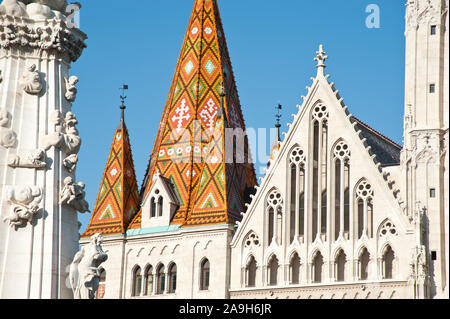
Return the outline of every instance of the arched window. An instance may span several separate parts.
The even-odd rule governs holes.
[[[336,258],[335,263],[335,277],[336,281],[341,282],[345,281],[346,264],[347,260],[346,259],[346,255],[343,250],[340,250],[340,251]]]
[[[313,120],[313,130],[312,134],[313,138],[313,159],[312,176],[313,180],[312,199],[313,217],[312,215],[313,229],[313,240],[321,234],[325,234],[327,229],[327,185],[327,162],[328,130],[328,112],[327,107],[321,104],[319,104],[313,108],[312,122]]]
[[[145,278],[144,295],[151,295],[153,292],[154,276],[153,272],[153,268],[150,264],[150,266],[148,266],[145,272]]]
[[[395,254],[391,247],[387,246],[384,253],[383,258],[383,278],[386,279],[393,279],[394,277],[394,268]]]
[[[269,274],[269,285],[271,286],[275,286],[277,285],[278,277],[278,272],[279,264],[278,259],[274,256],[273,255],[269,262],[268,268]]]
[[[369,269],[370,255],[366,247],[362,251],[362,253],[360,254],[358,262],[359,266],[359,279],[362,280],[367,280],[369,276]]]
[[[100,274],[99,281],[99,285],[96,297],[98,298],[96,299],[103,299],[105,294],[106,284],[106,273],[105,269],[101,269]]]
[[[295,253],[292,257],[290,263],[290,280],[291,284],[299,284],[300,282],[300,270],[301,262],[299,257],[297,253]]]
[[[159,294],[164,294],[165,290],[165,278],[166,280],[165,273],[165,269],[164,265],[160,265],[157,270],[157,288],[156,293]]]
[[[267,203],[266,203],[268,218],[268,234],[267,245],[269,245],[273,242],[278,243],[276,244],[281,244],[282,232],[282,215],[283,201],[282,197],[280,193],[277,189],[273,189],[269,194],[267,198]]]
[[[169,293],[174,293],[176,292],[177,280],[177,266],[176,264],[172,264],[169,269],[169,274],[168,272],[169,278]]]
[[[156,217],[156,209],[157,211],[156,206],[156,200],[153,196],[151,199],[150,210],[150,217],[152,218]]]
[[[291,177],[290,180],[291,185],[290,190],[290,242],[294,241],[295,235],[299,238],[304,236],[304,229],[305,189],[305,167],[306,157],[304,151],[299,147],[295,147],[292,151],[289,158],[290,172]]]
[[[372,238],[373,236],[373,204],[374,192],[371,184],[367,181],[363,179],[356,188],[356,200],[358,212],[358,223],[357,227],[358,233],[358,238],[365,236]]]
[[[344,234],[349,232],[349,214],[350,200],[349,196],[350,178],[350,150],[348,146],[344,141],[340,141],[335,147],[333,152],[334,156],[334,183],[333,183],[335,191],[334,198],[334,203],[335,237],[336,241],[340,237],[345,238]]]
[[[312,268],[312,277],[313,283],[320,283],[322,282],[323,268],[324,263],[322,254],[319,252],[318,251],[313,259]]]
[[[163,215],[163,197],[159,197],[158,202],[158,217],[162,217]]]
[[[255,258],[252,256],[251,255],[249,263],[247,264],[246,271],[246,280],[247,278],[246,285],[248,287],[255,287],[256,285],[256,280],[257,264]]]
[[[210,276],[210,263],[208,259],[206,259],[202,261],[201,266],[201,271],[200,286],[200,290],[205,291],[209,290]]]
[[[141,269],[140,267],[136,267],[133,273],[133,287],[132,296],[137,297],[135,296],[140,296],[142,291],[142,276]]]

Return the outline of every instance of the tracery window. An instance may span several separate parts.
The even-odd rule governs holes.
[[[350,199],[350,194],[349,190],[350,184],[350,155],[351,155],[349,147],[344,141],[340,141],[335,147],[333,152],[334,172],[334,203],[335,241],[340,237],[345,238],[345,234],[349,232],[349,221]]]
[[[158,217],[162,217],[163,215],[163,197],[159,197],[158,202]]]
[[[209,290],[210,278],[210,263],[208,259],[206,259],[202,261],[201,266],[201,271],[200,286],[200,290],[204,291]]]
[[[249,248],[255,247],[259,247],[261,243],[258,235],[252,232],[247,237],[244,242],[244,247],[248,249]]]
[[[373,236],[373,204],[374,192],[371,184],[366,180],[362,180],[356,188],[356,197],[357,205],[356,205],[358,213],[357,216],[357,224],[358,238],[362,238],[364,235],[370,238],[374,237]]]
[[[385,238],[391,236],[396,236],[398,235],[396,227],[390,220],[388,220],[382,224],[379,235],[381,238]]]
[[[313,129],[313,159],[312,176],[313,180],[312,199],[312,222],[313,228],[312,239],[326,233],[327,227],[327,163],[328,129],[328,108],[320,103],[314,108],[312,117]]]
[[[177,284],[177,266],[176,264],[172,264],[169,269],[168,275],[169,277],[169,293],[174,293],[176,292]]]
[[[249,287],[255,287],[256,285],[256,280],[257,264],[255,259],[252,255],[246,267],[246,286]]]
[[[304,223],[305,217],[305,169],[306,157],[304,151],[299,147],[295,147],[292,151],[289,158],[290,176],[290,229],[290,242],[292,243],[295,237],[300,238],[304,236],[305,232],[305,227]]]
[[[142,276],[141,269],[140,267],[136,267],[133,273],[133,282],[132,280],[133,285],[132,296],[137,297],[135,296],[140,296],[142,291]]]
[[[298,254],[296,252],[292,257],[290,261],[290,283],[293,284],[299,284],[300,282],[300,271],[301,261]]]
[[[347,258],[345,252],[341,249],[338,254],[335,261],[335,280],[339,282],[341,282],[345,281],[345,277]]]
[[[267,245],[269,245],[273,242],[278,243],[276,244],[281,244],[282,232],[282,221],[283,201],[282,197],[280,193],[277,189],[273,189],[269,194],[267,198],[267,203],[266,203],[268,218],[268,240]]]
[[[154,281],[153,268],[150,264],[146,269],[144,279],[145,284],[144,285],[144,295],[151,295],[153,292],[153,285]]]
[[[367,280],[369,276],[369,269],[370,255],[367,249],[368,248],[364,248],[361,253],[358,260],[358,266],[359,280]]]
[[[268,267],[269,285],[272,286],[276,286],[278,282],[278,275],[279,263],[277,258],[275,257],[277,256],[272,256],[269,262]]]
[[[313,259],[312,266],[312,279],[313,283],[320,283],[322,282],[323,272],[323,268],[324,262],[322,254],[319,252],[317,252],[314,257]]]
[[[157,287],[156,294],[164,294],[165,290],[165,278],[166,280],[165,273],[165,269],[164,265],[160,265],[157,270]]]
[[[394,270],[395,254],[391,246],[387,246],[384,251],[382,262],[383,279],[393,279],[394,277]]]

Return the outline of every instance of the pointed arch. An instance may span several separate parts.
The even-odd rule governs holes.
[[[245,270],[245,283],[246,287],[255,287],[256,285],[256,280],[257,268],[258,268],[256,259],[255,258],[251,253],[247,258]]]
[[[334,264],[335,280],[338,282],[344,282],[346,279],[346,272],[347,256],[345,253],[344,248],[343,250],[342,248],[338,250],[334,260],[335,260]]]
[[[154,280],[154,270],[152,265],[150,264],[149,264],[145,267],[144,280],[144,295],[148,296],[149,295],[153,294]]]
[[[267,266],[268,274],[268,284],[271,286],[275,286],[278,284],[279,264],[279,260],[275,254],[272,254],[269,259],[268,262]]]
[[[368,280],[369,276],[369,268],[371,257],[371,256],[368,249],[364,246],[363,246],[359,249],[358,254],[358,279],[362,281]]]
[[[265,205],[265,214],[267,219],[266,228],[267,239],[266,243],[268,247],[273,242],[277,244],[282,244],[282,219],[284,204],[283,198],[279,189],[274,187],[266,194]]]
[[[354,205],[355,211],[354,216],[356,216],[355,220],[355,224],[356,236],[359,239],[365,236],[369,238],[373,238],[373,214],[374,214],[373,210],[374,192],[372,185],[367,178],[362,178],[356,185],[354,189],[354,199],[355,197]]]
[[[289,261],[289,267],[290,283],[293,284],[299,284],[300,282],[300,278],[301,260],[299,255],[295,250],[291,255]]]
[[[177,265],[175,262],[171,262],[168,267],[168,286],[168,293],[174,294],[176,292],[177,286]]]
[[[311,274],[312,276],[311,281],[314,283],[321,283],[323,279],[323,273],[324,259],[322,254],[320,250],[317,250],[314,254],[312,259],[311,268]]]
[[[142,290],[142,270],[140,266],[139,265],[135,265],[132,270],[132,297],[134,297],[141,296]]]
[[[333,156],[331,173],[332,183],[331,181],[332,189],[332,219],[334,222],[333,226],[334,230],[334,240],[340,238],[347,239],[350,227],[350,165],[351,153],[349,145],[343,138],[339,138],[334,144],[332,148],[332,156]]]
[[[289,198],[287,201],[289,216],[289,238],[291,244],[295,238],[302,238],[305,232],[304,228],[305,210],[305,199],[306,177],[306,162],[307,154],[299,144],[296,144],[290,148],[288,159],[287,186],[288,184],[287,191]]]
[[[160,295],[165,293],[165,288],[166,288],[165,284],[166,280],[166,271],[165,267],[163,263],[159,263],[156,269],[156,281],[157,279],[156,286],[156,294]]]
[[[388,218],[386,218],[379,226],[377,230],[377,237],[380,238],[388,238],[394,236],[398,236],[398,231],[396,225]]]
[[[200,290],[205,291],[209,290],[210,283],[210,279],[211,267],[210,262],[208,258],[205,257],[201,260],[200,265]]]
[[[393,249],[391,244],[386,244],[383,249],[382,252],[382,263],[381,267],[382,273],[382,278],[387,280],[396,278],[395,277],[395,269],[396,265],[395,263],[396,259],[396,255],[394,249]]]

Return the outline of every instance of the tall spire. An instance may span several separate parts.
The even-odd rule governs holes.
[[[280,121],[282,116],[281,114],[282,106],[279,102],[276,108],[277,110],[276,118],[276,122],[275,126],[277,130],[277,141],[280,142],[281,142],[281,138],[280,131],[281,126]]]
[[[100,188],[93,213],[88,228],[82,235],[83,238],[89,237],[100,232],[103,236],[118,235],[123,234],[126,230],[129,224],[136,214],[139,206],[139,195],[128,131],[126,127],[124,118],[125,102],[126,97],[124,93],[129,87],[125,84],[122,89],[122,93],[121,98],[122,102],[120,107],[121,111],[121,116],[120,123],[116,130],[104,172]]]
[[[164,110],[146,174],[141,190],[142,202],[144,202],[152,184],[152,177],[158,169],[162,176],[172,181],[176,193],[180,200],[180,206],[171,223],[186,226],[199,226],[232,222],[241,218],[240,213],[245,211],[244,193],[246,189],[257,184],[253,164],[241,164],[225,163],[225,127],[245,129],[245,126],[224,33],[216,0],[196,0],[192,12],[166,104]],[[129,227],[140,228],[139,217]],[[246,158],[249,148],[245,140]],[[219,135],[212,133],[221,131]],[[208,162],[209,157],[214,163]],[[222,113],[225,117],[218,117]]]
[[[128,85],[124,84],[120,89],[122,92],[121,97],[120,95],[121,103],[121,107],[120,105],[121,113],[121,120],[120,122],[122,126],[125,123],[124,118],[124,112],[126,108],[125,103],[125,101],[127,97],[125,94],[125,91],[128,90]]]

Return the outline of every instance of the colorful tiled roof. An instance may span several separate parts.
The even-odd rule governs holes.
[[[139,205],[139,196],[128,131],[122,117],[120,124],[116,130],[102,180],[100,188],[93,213],[88,227],[81,237],[89,237],[100,232],[103,236],[124,234],[130,222],[136,215]]]
[[[225,128],[241,128],[245,130],[245,126],[229,54],[216,0],[196,0],[194,6],[165,107],[141,191],[141,200],[144,200],[151,187],[153,175],[158,171],[164,177],[171,181],[180,200],[180,206],[172,221],[172,225],[199,226],[229,223],[240,219],[240,213],[245,211],[244,199],[249,190],[257,184],[253,164],[245,163],[241,164],[225,163],[224,148]],[[226,118],[218,121],[218,116],[221,105],[222,86],[225,94],[223,105]],[[134,230],[140,228],[140,218],[139,213],[129,227]],[[247,138],[244,149],[249,152]],[[213,131],[220,132],[214,136]]]

